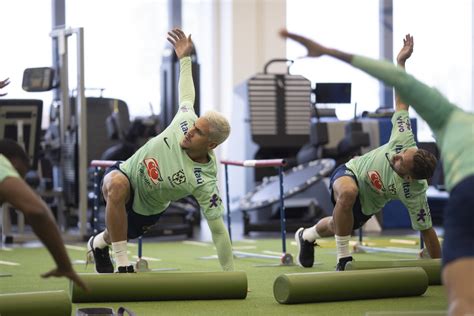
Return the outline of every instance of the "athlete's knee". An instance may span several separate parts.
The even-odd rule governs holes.
[[[125,203],[128,198],[130,189],[130,185],[127,177],[117,171],[107,174],[104,178],[102,189],[103,196],[107,203]]]
[[[349,187],[344,187],[340,190],[339,191],[337,195],[336,203],[339,204],[344,207],[353,209],[352,208],[356,200],[358,195],[358,191],[357,187],[351,187],[353,186]]]

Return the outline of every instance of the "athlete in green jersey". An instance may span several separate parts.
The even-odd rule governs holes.
[[[313,244],[318,237],[327,237],[335,235],[337,248],[337,270],[344,270],[346,262],[352,260],[349,247],[349,241],[352,230],[359,228],[374,214],[380,211],[386,203],[392,200],[400,200],[408,209],[413,229],[421,231],[431,258],[439,258],[441,254],[440,245],[435,231],[432,227],[431,217],[426,195],[426,191],[428,187],[426,179],[431,177],[437,163],[436,159],[431,153],[417,148],[408,113],[408,106],[396,96],[396,111],[392,118],[392,132],[388,143],[361,156],[353,159],[337,168],[332,174],[330,182],[331,195],[335,204],[333,215],[322,219],[315,225],[309,229],[300,228],[296,233],[295,237],[299,250],[297,261],[302,267],[312,267],[314,260],[314,251]],[[411,55],[413,48],[413,41],[411,37],[407,37],[404,41],[404,45],[397,57],[398,66],[404,67],[406,61]]]
[[[449,315],[474,315],[474,293],[473,289],[474,279],[474,196],[473,192],[474,182],[474,114],[463,111],[444,97],[440,92],[419,81],[407,73],[401,68],[384,61],[379,61],[364,57],[350,54],[323,46],[318,43],[301,36],[283,30],[280,34],[284,37],[292,39],[307,47],[309,57],[331,56],[360,69],[394,87],[403,101],[411,105],[430,126],[435,135],[443,160],[446,185],[451,194],[443,216],[444,235],[443,250],[443,281],[448,293]]]
[[[162,133],[150,140],[125,162],[118,164],[106,173],[102,188],[106,203],[106,230],[89,240],[89,256],[93,255],[97,272],[102,273],[113,272],[113,266],[108,255],[108,245],[111,244],[119,272],[134,272],[133,268],[129,263],[127,253],[127,240],[141,236],[147,228],[155,223],[171,202],[190,195],[194,196],[198,202],[209,225],[221,265],[224,270],[233,270],[233,258],[230,239],[223,222],[222,215],[224,210],[217,184],[217,163],[213,150],[228,137],[230,130],[228,122],[221,114],[211,111],[198,118],[194,111],[195,92],[192,74],[190,54],[193,48],[191,36],[187,37],[181,30],[175,29],[168,33],[168,41],[173,45],[180,62],[179,95],[179,110],[171,123]]]
[[[74,270],[62,240],[60,232],[56,224],[51,211],[41,198],[37,195],[23,179],[29,168],[29,159],[22,147],[17,143],[8,139],[2,139],[0,142],[0,206],[4,203],[8,203],[23,214],[35,233],[50,253],[56,263],[57,267],[42,275],[44,277],[67,277],[79,286],[86,290],[86,287],[84,283]]]

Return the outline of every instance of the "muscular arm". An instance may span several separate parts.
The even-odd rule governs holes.
[[[439,241],[436,232],[433,228],[428,228],[430,229],[422,230],[421,232],[426,249],[427,248],[431,258],[441,258],[441,249]]]
[[[402,69],[387,62],[375,60],[360,56],[355,56],[352,61],[352,65],[393,86],[404,101],[411,105],[430,126],[435,132],[443,127],[451,113],[456,107],[452,104],[438,91],[417,80],[412,76],[408,74]]]
[[[234,266],[232,248],[228,232],[221,217],[213,220],[208,220],[208,224],[212,234],[212,238],[217,251],[218,256],[221,266],[224,271],[234,271]]]
[[[49,251],[57,266],[57,269],[43,275],[44,276],[66,276],[83,288],[86,288],[84,284],[74,271],[71,263],[65,248],[58,228],[49,209],[46,205],[26,183],[21,179],[13,177],[9,177],[0,183],[0,199],[10,204],[15,208],[21,211],[32,227],[34,232]]]
[[[394,86],[401,98],[408,104],[410,104],[431,127],[435,132],[443,127],[452,112],[457,107],[452,104],[440,93],[435,89],[429,87],[412,76],[406,74],[404,70],[389,63],[347,53],[334,49],[328,48],[320,44],[305,37],[282,30],[279,34],[285,38],[289,38],[298,42],[307,48],[308,52],[308,57],[319,57],[325,55],[330,56],[350,64],[356,67],[389,85]]]

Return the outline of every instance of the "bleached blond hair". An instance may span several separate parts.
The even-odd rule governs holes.
[[[230,125],[228,121],[220,112],[212,111],[208,111],[203,115],[201,117],[206,119],[209,123],[209,139],[212,141],[217,143],[218,145],[224,142],[228,137],[230,133]]]

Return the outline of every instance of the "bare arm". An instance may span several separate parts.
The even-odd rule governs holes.
[[[348,53],[343,52],[335,49],[328,48],[314,41],[302,36],[292,33],[291,33],[286,30],[280,30],[280,36],[284,38],[289,38],[299,43],[304,46],[307,50],[307,57],[319,57],[325,55],[327,55],[348,63],[352,62],[353,55]]]
[[[425,243],[425,247],[427,248],[431,258],[441,258],[441,248],[436,232],[433,228],[430,228],[425,230],[421,231],[424,243]]]
[[[422,82],[413,77],[391,63],[376,60],[362,56],[358,56],[325,47],[316,42],[282,29],[279,34],[284,38],[289,38],[299,43],[307,48],[308,52],[308,57],[317,57],[325,55],[331,56],[354,66],[382,81],[389,85],[394,86],[402,97],[404,101],[411,105],[430,126],[435,132],[440,130],[445,124],[450,115],[457,107],[448,100],[440,93],[435,89],[431,88]]]
[[[175,50],[177,57],[180,59],[187,56],[190,56],[194,46],[190,35],[187,37],[184,32],[180,29],[176,28],[168,32],[168,36],[167,40],[172,44]]]
[[[404,41],[403,39],[404,44],[402,48],[397,56],[397,65],[402,68],[405,69],[405,65],[406,61],[411,55],[413,51],[414,43],[413,38],[410,34],[406,34]],[[401,99],[401,98],[396,89],[395,90],[396,111],[404,110],[408,110],[409,106],[404,102]]]
[[[6,86],[10,83],[9,78],[7,78],[1,81],[0,82],[0,89],[4,88]],[[0,93],[0,96],[4,96],[8,93]]]
[[[57,268],[50,271],[42,275],[44,277],[54,276],[59,277],[65,276],[74,282],[83,289],[87,289],[85,285],[73,269],[62,240],[59,230],[56,225],[50,210],[47,206],[29,186],[22,179],[13,177],[8,177],[0,183],[0,197],[14,207],[22,212],[32,227],[35,233],[46,247],[55,261]]]

